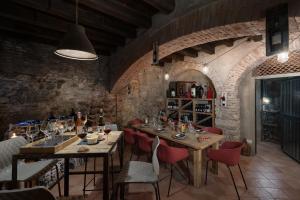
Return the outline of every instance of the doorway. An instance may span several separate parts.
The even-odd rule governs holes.
[[[257,115],[256,122],[257,126],[256,133],[256,140],[275,143],[280,145],[283,152],[299,162],[300,162],[300,77],[294,77],[290,78],[278,78],[258,80],[255,83],[260,87],[256,87],[256,96],[258,96],[256,103]]]

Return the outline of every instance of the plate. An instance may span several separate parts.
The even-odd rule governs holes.
[[[181,133],[177,133],[177,134],[171,136],[175,139],[182,140],[186,138],[186,134]]]

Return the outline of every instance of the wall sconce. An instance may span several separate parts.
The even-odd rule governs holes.
[[[205,63],[202,70],[202,72],[206,75],[207,75],[209,71],[209,69],[207,65]]]
[[[165,73],[164,78],[166,81],[169,80],[170,76],[168,73]]]

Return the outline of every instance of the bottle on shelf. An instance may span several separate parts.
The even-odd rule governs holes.
[[[174,88],[172,88],[171,91],[171,97],[174,98],[176,97],[176,92]]]
[[[196,90],[196,86],[194,82],[191,87],[191,96],[192,98],[196,98],[197,94]]]

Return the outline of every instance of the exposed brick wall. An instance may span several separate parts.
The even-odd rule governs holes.
[[[27,42],[5,36],[0,36],[0,86],[0,132],[2,133],[7,128],[9,123],[14,123],[20,120],[35,119],[45,119],[51,110],[57,115],[64,115],[69,114],[72,107],[76,110],[86,111],[90,109],[90,106],[96,107],[104,104],[108,119],[115,120],[115,97],[108,94],[104,86],[105,80],[107,58],[100,58],[100,65],[98,61],[79,61],[64,59],[53,54],[54,47],[42,44]]]
[[[143,35],[130,43],[124,48],[120,49],[118,53],[114,55],[111,64],[113,70],[110,72],[113,91],[118,91],[120,88],[125,87],[129,80],[140,70],[147,66],[151,63],[151,50],[153,41],[159,41],[160,45],[160,58],[164,57],[174,52],[188,47],[213,41],[242,36],[263,34],[265,29],[263,19],[266,7],[267,8],[286,1],[282,0],[264,0],[266,1],[254,0],[249,1],[243,0],[220,0],[204,7],[196,8],[188,13],[172,20],[160,28],[151,29]],[[290,5],[289,12],[292,18],[299,15],[299,1],[295,0],[289,0]],[[296,22],[291,24],[291,30],[295,29]]]

